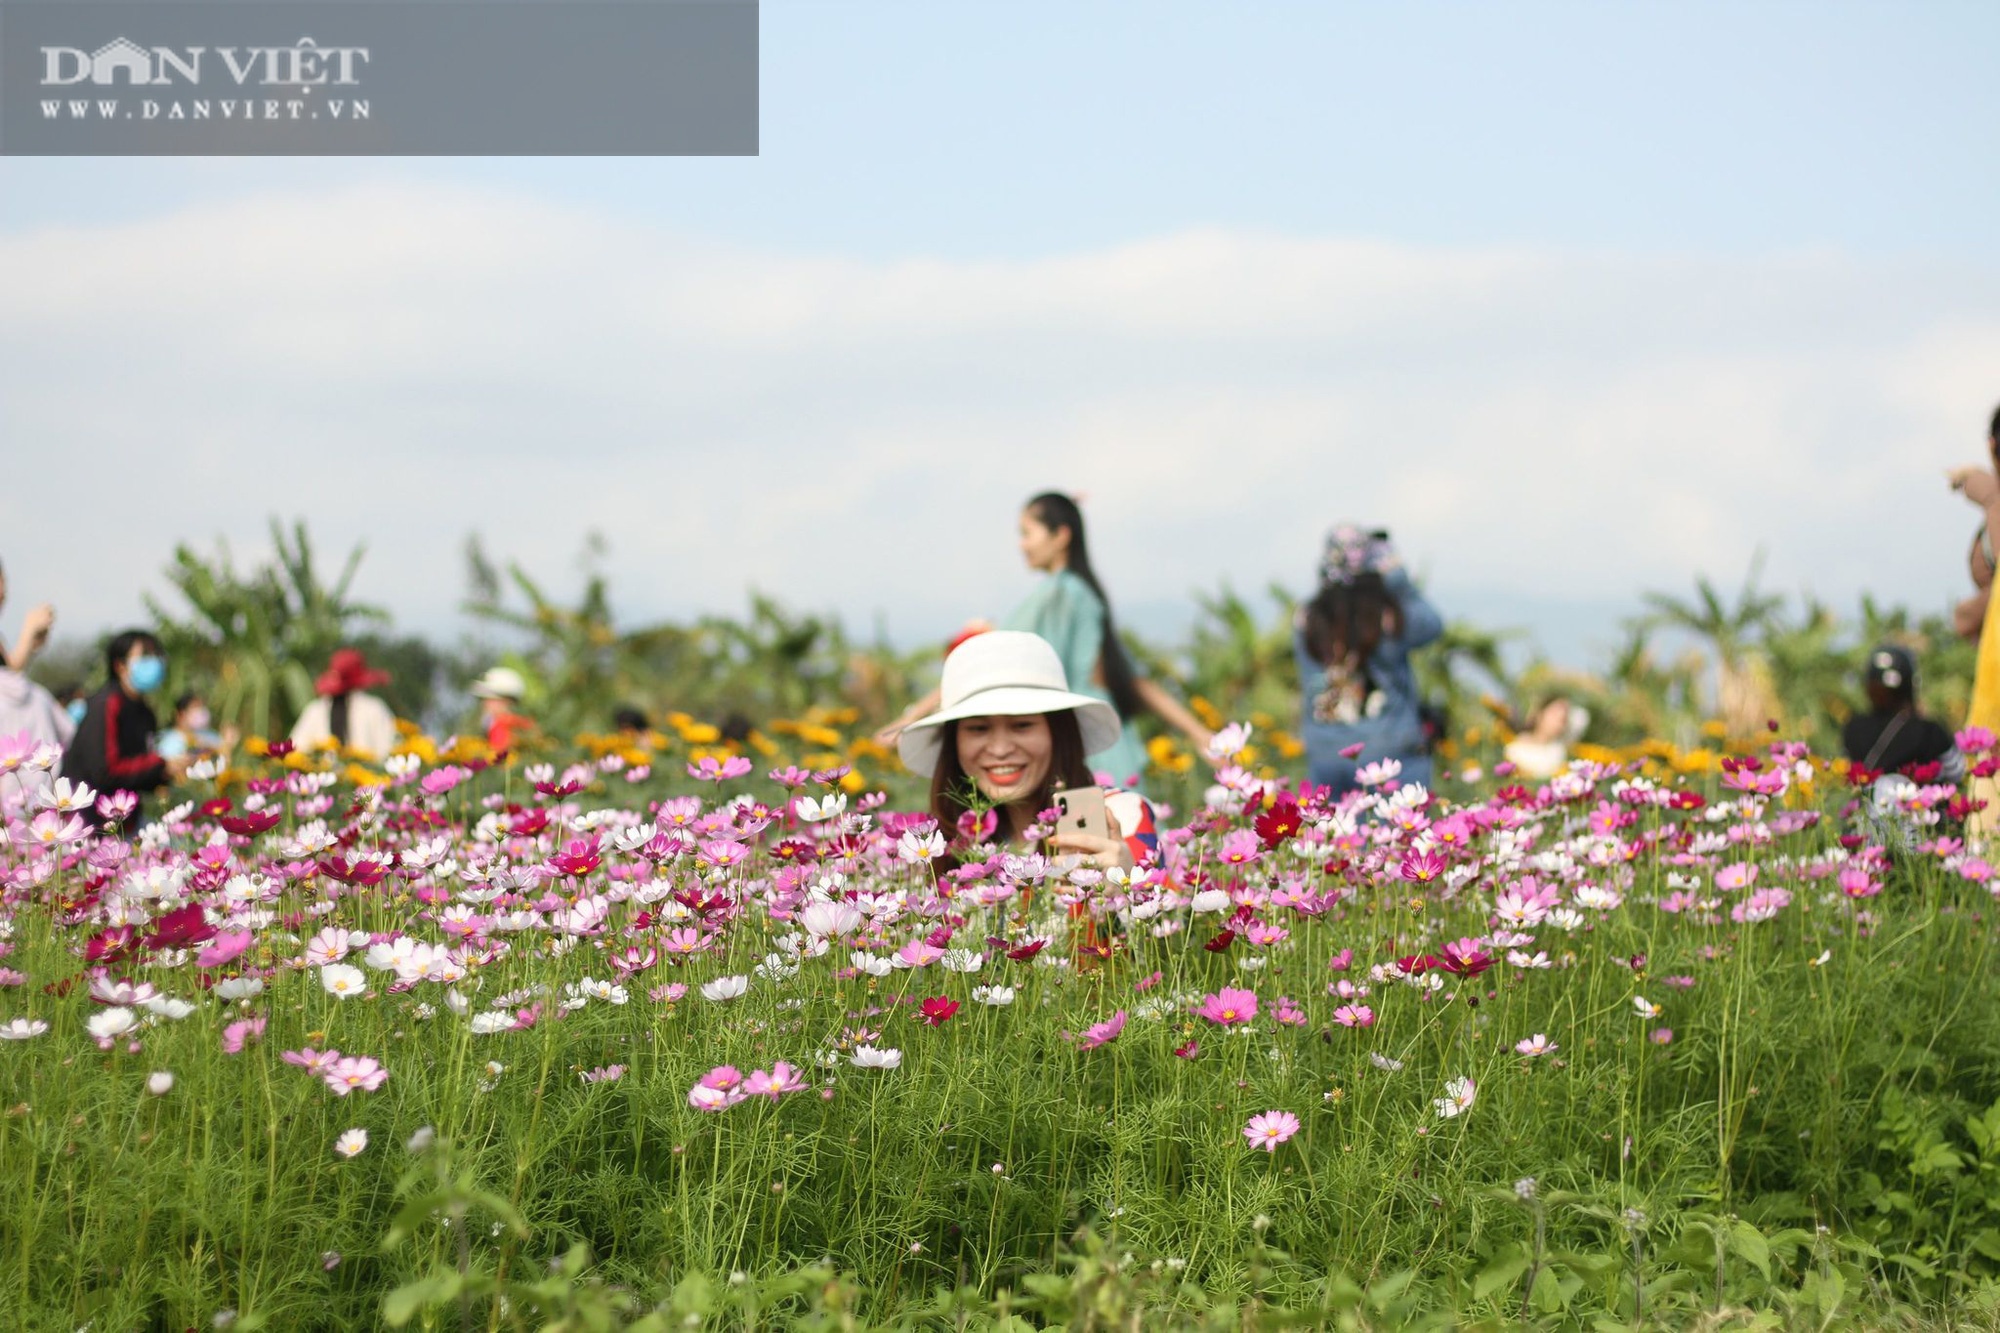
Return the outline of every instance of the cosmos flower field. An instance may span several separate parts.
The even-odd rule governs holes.
[[[128,838],[95,835],[79,813],[111,797],[49,783],[32,744],[0,737],[0,887],[0,1323],[9,1328],[1370,1327],[1522,1321],[1545,1327],[1876,1327],[1952,1316],[1991,1322],[2000,1256],[2000,1008],[1991,979],[1995,868],[1966,847],[1960,793],[1917,776],[1889,793],[1778,738],[1743,748],[1709,776],[1582,760],[1545,784],[1494,776],[1445,800],[1383,768],[1340,802],[1225,764],[1205,802],[1160,810],[1160,863],[1106,873],[980,842],[991,827],[939,828],[847,773],[711,758],[648,777],[605,762],[491,767],[401,755],[374,781],[306,756],[271,754],[227,774],[197,767],[178,804]],[[1992,771],[1992,737],[1965,735],[1975,766]]]

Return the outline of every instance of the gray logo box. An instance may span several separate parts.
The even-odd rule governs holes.
[[[57,0],[0,0],[0,156],[160,155],[756,155],[758,151],[758,4],[753,0]]]

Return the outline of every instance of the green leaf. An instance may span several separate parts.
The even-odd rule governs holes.
[[[1474,1277],[1472,1287],[1475,1301],[1485,1301],[1496,1292],[1518,1281],[1527,1270],[1530,1262],[1529,1257],[1518,1244],[1507,1248],[1490,1264]]]
[[[1740,1256],[1756,1267],[1766,1281],[1770,1280],[1770,1252],[1767,1240],[1759,1229],[1747,1221],[1737,1220],[1729,1229],[1729,1247],[1732,1252]]]
[[[1410,1268],[1378,1280],[1368,1288],[1367,1296],[1368,1302],[1379,1311],[1400,1296],[1409,1287],[1416,1277],[1416,1271]]]
[[[394,1327],[401,1327],[420,1311],[428,1306],[448,1301],[459,1292],[460,1280],[456,1272],[446,1270],[405,1284],[395,1289],[383,1299],[383,1320]]]

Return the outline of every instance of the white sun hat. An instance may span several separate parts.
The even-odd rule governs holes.
[[[1075,710],[1086,755],[1102,751],[1118,741],[1122,725],[1116,710],[1106,701],[1070,691],[1062,663],[1054,648],[1037,634],[1018,631],[988,631],[968,639],[950,653],[944,665],[939,710],[908,725],[898,737],[898,749],[905,766],[923,777],[933,775],[941,754],[946,722],[994,715],[1015,716]]]
[[[526,693],[525,680],[517,670],[503,666],[496,666],[489,669],[473,684],[471,691],[476,698],[496,698],[519,702]]]

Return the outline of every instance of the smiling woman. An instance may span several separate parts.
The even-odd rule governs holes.
[[[995,831],[1003,842],[1021,842],[1060,788],[1083,788],[1093,784],[1085,755],[1101,749],[1120,732],[1119,718],[1109,702],[1072,692],[1055,649],[1037,635],[1016,631],[993,631],[965,641],[946,659],[939,710],[907,726],[897,738],[900,754],[911,771],[931,777],[931,812],[949,832],[977,805],[989,803],[1002,823]],[[1099,865],[1132,865],[1156,848],[1151,810],[1133,793],[1113,793],[1106,808],[1118,825],[1116,838],[1064,831],[1049,840],[1058,852],[1079,853]]]

